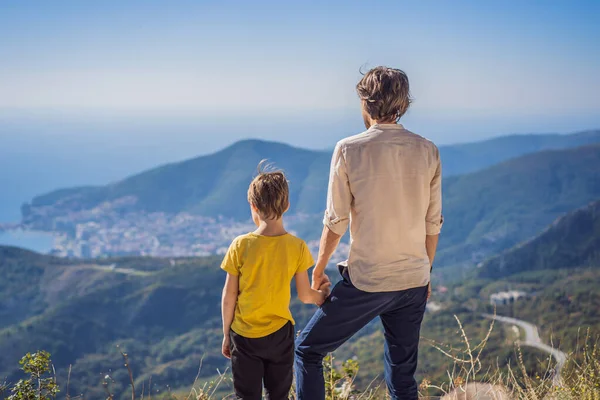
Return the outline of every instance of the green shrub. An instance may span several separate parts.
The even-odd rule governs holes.
[[[21,369],[30,377],[18,381],[10,391],[11,393],[7,400],[49,400],[56,397],[59,389],[54,377],[50,375],[51,362],[49,353],[45,351],[39,351],[33,354],[27,353],[20,361]],[[0,389],[0,394],[4,391]]]

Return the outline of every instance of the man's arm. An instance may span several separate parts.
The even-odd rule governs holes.
[[[439,150],[435,146],[435,158],[436,156],[435,170],[430,185],[430,200],[426,217],[426,236],[425,240],[426,244],[426,250],[429,260],[431,268],[432,269],[436,253],[440,231],[443,224],[442,207],[442,176],[441,163],[439,155]],[[431,294],[431,280],[428,286],[428,300]]]
[[[342,236],[332,231],[326,226],[324,226],[320,242],[318,257],[312,276],[312,289],[318,290],[323,283],[329,282],[328,277],[324,274],[325,269],[337,247],[338,246]]]
[[[435,235],[426,235],[426,242],[425,240],[427,253],[430,263],[430,265],[433,266],[434,259],[436,254],[437,245],[438,245],[439,234]]]
[[[326,267],[331,257],[339,244],[341,238],[348,228],[353,197],[351,193],[344,152],[341,143],[337,144],[334,150],[331,163],[327,199],[327,206],[323,222],[324,226],[321,238],[319,252],[316,265],[313,272],[312,289],[318,289],[322,283],[330,282],[328,278],[324,273]]]

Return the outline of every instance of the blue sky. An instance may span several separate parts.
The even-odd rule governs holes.
[[[0,109],[6,114],[26,110],[50,110],[84,115],[101,110],[128,115],[191,115],[224,118],[257,115],[272,119],[289,114],[345,116],[359,107],[353,87],[360,77],[359,68],[386,64],[404,69],[410,76],[415,103],[407,118],[437,134],[448,126],[457,131],[475,123],[477,127],[506,123],[505,130],[528,131],[577,130],[600,122],[600,44],[600,1],[345,1],[341,2],[295,1],[14,1],[3,1],[0,10]]]
[[[251,137],[281,141],[304,147],[331,149],[337,140],[363,130],[354,87],[360,76],[359,69],[384,64],[404,69],[410,77],[415,103],[403,120],[407,127],[441,144],[477,140],[510,133],[567,132],[600,127],[600,1],[364,1],[152,1],[53,1],[1,0],[0,5],[0,186],[10,188],[0,198],[0,221],[19,219],[19,205],[37,194],[66,186],[106,183],[157,165],[209,153],[240,139]]]

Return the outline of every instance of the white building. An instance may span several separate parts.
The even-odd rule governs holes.
[[[528,296],[525,292],[513,290],[512,291],[508,291],[495,293],[490,295],[490,304],[497,306],[511,304],[519,299]]]

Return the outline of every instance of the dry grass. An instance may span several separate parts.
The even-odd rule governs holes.
[[[464,330],[461,321],[455,316],[465,349],[443,349],[444,345],[433,342],[432,346],[452,360],[452,368],[447,371],[448,381],[437,384],[424,380],[420,386],[421,391],[426,393],[431,389],[441,392],[443,400],[564,400],[600,400],[600,357],[599,338],[592,338],[588,329],[579,353],[571,353],[560,376],[554,376],[554,359],[549,357],[543,374],[532,376],[527,372],[521,349],[518,342],[514,344],[517,357],[517,365],[496,366],[494,369],[482,371],[481,354],[490,336],[494,326],[494,319],[490,324],[487,334],[479,344],[473,346]]]
[[[481,356],[494,328],[494,320],[492,320],[485,336],[479,343],[472,343],[467,335],[459,318],[455,316],[463,346],[459,349],[431,341],[431,345],[451,360],[451,366],[447,371],[447,381],[434,383],[426,379],[420,385],[421,397],[433,399],[438,397],[426,397],[431,390],[442,394],[442,400],[600,400],[600,337],[595,337],[587,330],[576,351],[570,354],[558,380],[554,375],[554,359],[550,357],[544,367],[545,372],[538,375],[528,373],[519,344],[515,342],[516,365],[497,365],[493,368],[483,370]],[[359,363],[351,359],[339,364],[331,355],[325,359],[324,366],[326,385],[326,400],[373,400],[389,398],[376,377],[365,390],[356,390],[355,381],[359,371]],[[225,371],[209,382],[200,383],[200,373],[202,369],[201,359],[198,372],[189,392],[173,394],[169,389],[167,393],[155,394],[155,400],[163,399],[186,400],[214,400],[235,398],[232,394],[223,396],[220,391],[224,385],[231,383],[230,375]],[[136,386],[127,353],[121,351],[131,386],[131,399],[136,400]],[[114,384],[111,376],[106,375],[102,383],[107,399],[121,398],[110,391]],[[151,378],[147,387],[144,381],[141,385],[140,399],[152,400],[152,383]],[[80,398],[69,396],[68,389],[71,372],[69,367],[66,398],[71,399]],[[0,384],[0,396],[9,389],[5,384]],[[290,399],[296,398],[292,392]]]

